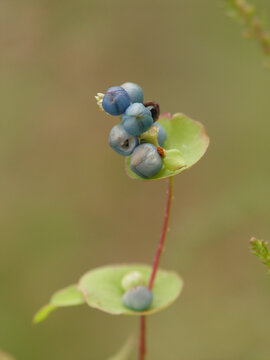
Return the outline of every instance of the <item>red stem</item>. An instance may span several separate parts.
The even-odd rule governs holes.
[[[140,319],[140,336],[139,351],[140,349],[139,356],[139,360],[143,360],[145,359],[146,349],[145,345],[146,341],[145,342],[146,332],[146,320],[145,316],[141,316]]]
[[[170,177],[167,202],[164,218],[163,225],[158,248],[156,254],[153,266],[151,275],[148,286],[149,290],[153,288],[154,282],[159,265],[160,260],[164,246],[165,241],[167,232],[170,214],[172,198],[173,188],[173,177]],[[139,356],[139,360],[145,360],[146,348],[145,342],[146,332],[146,320],[145,316],[140,316],[140,338],[139,349],[140,351]]]
[[[166,237],[169,219],[171,206],[173,189],[173,177],[170,177],[167,202],[164,219],[163,224],[163,226],[161,234],[158,248],[156,254],[153,266],[152,272],[148,286],[149,289],[152,289],[157,271],[164,246],[165,241]]]

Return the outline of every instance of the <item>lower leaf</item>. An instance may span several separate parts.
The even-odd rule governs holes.
[[[36,324],[41,322],[45,320],[51,312],[60,307],[65,307],[79,305],[84,304],[85,302],[83,295],[77,288],[77,285],[72,285],[56,292],[51,298],[49,304],[46,305],[39,310],[34,317],[33,322]]]
[[[84,294],[86,302],[89,306],[114,315],[118,315],[122,314],[129,315],[149,315],[162,310],[172,304],[180,294],[183,286],[183,282],[179,275],[174,272],[159,270],[153,288],[153,300],[152,304],[148,310],[140,312],[131,310],[124,306],[122,299],[125,291],[122,289],[121,283],[124,276],[131,272],[136,271],[141,273],[146,283],[148,283],[151,274],[152,268],[151,266],[139,264],[132,265],[118,265],[102,267],[91,270],[82,277],[79,283],[78,289]]]

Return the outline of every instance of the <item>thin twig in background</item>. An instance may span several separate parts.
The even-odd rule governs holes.
[[[230,10],[230,14],[237,18],[241,20],[245,27],[245,33],[246,37],[253,38],[257,40],[261,46],[264,53],[268,59],[268,65],[270,65],[270,33],[267,29],[261,18],[258,14],[256,7],[247,0],[224,0],[228,6]]]
[[[133,335],[131,335],[127,340],[121,349],[113,356],[108,359],[109,360],[128,360],[136,347],[136,337]]]

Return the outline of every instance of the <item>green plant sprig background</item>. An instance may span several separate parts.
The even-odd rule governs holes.
[[[256,6],[256,1],[242,0],[224,0],[226,5],[230,10],[228,15],[238,18],[242,22],[245,28],[244,36],[248,38],[253,38],[257,40],[267,58],[267,64],[270,68],[270,34],[269,29],[266,24],[266,20],[258,13]]]
[[[253,254],[257,256],[268,269],[268,273],[270,276],[270,253],[268,245],[268,242],[267,242],[263,240],[259,240],[254,237],[250,239],[250,246],[253,253]]]
[[[138,325],[138,318],[112,317],[83,306],[52,313],[48,321],[38,327],[32,327],[32,316],[54,291],[75,282],[88,269],[111,263],[135,262],[150,263],[160,233],[167,183],[131,181],[125,174],[123,161],[107,147],[107,136],[115,121],[97,112],[93,97],[98,90],[132,80],[143,86],[147,99],[159,101],[162,112],[182,112],[204,123],[211,138],[211,145],[207,154],[195,167],[175,178],[175,192],[167,244],[161,267],[177,271],[185,279],[185,288],[179,300],[170,308],[150,318],[148,322],[148,337],[149,359],[166,359],[167,351],[160,339],[170,348],[172,359],[209,360],[226,359],[269,360],[269,278],[262,274],[264,270],[247,249],[247,241],[253,233],[260,238],[270,239],[269,136],[269,102],[270,74],[262,65],[262,57],[256,42],[245,41],[240,35],[239,24],[229,19],[218,1],[179,0],[138,2],[110,1],[14,1],[2,0],[0,6],[1,36],[0,40],[1,144],[1,183],[0,320],[0,347],[19,360],[89,359],[104,360],[116,352]],[[256,4],[261,15],[270,13],[269,0],[257,0]]]

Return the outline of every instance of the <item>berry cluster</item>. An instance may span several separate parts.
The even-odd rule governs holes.
[[[144,102],[144,96],[142,88],[138,85],[130,82],[126,82],[120,86],[116,86],[109,88],[105,94],[98,93],[96,97],[97,102],[100,108],[109,114],[115,116],[121,116],[121,122],[113,127],[110,133],[108,142],[112,149],[121,155],[126,156],[131,155],[130,166],[132,171],[141,177],[146,178],[150,178],[159,173],[163,166],[172,171],[174,171],[184,166],[183,159],[175,165],[175,160],[172,164],[170,150],[166,151],[162,149],[167,137],[166,130],[157,122],[160,114],[159,103],[152,101]],[[174,151],[173,156],[176,156]]]
[[[144,279],[142,275],[139,271],[134,271],[129,273],[124,276],[121,283],[122,288],[125,292],[122,298],[123,304],[128,308],[135,311],[143,311],[147,310],[151,306],[153,299],[153,294],[151,290],[146,287],[144,283]]]

